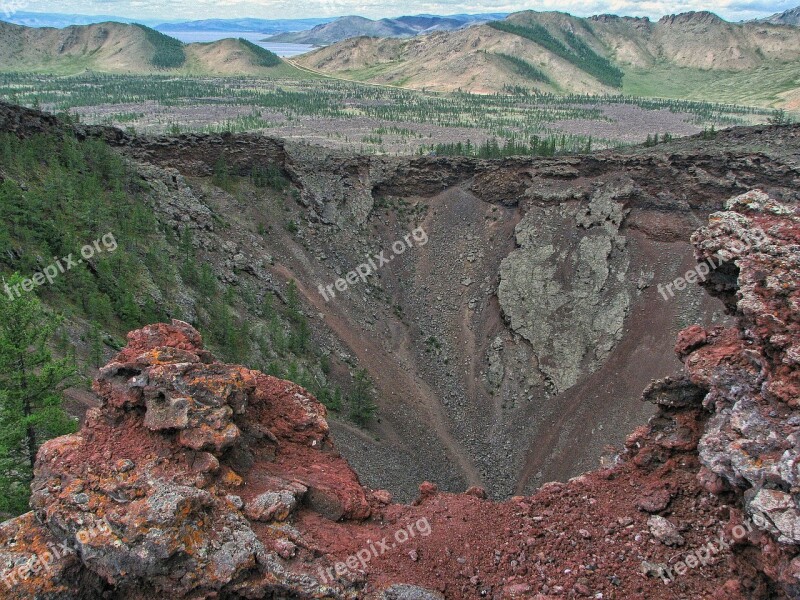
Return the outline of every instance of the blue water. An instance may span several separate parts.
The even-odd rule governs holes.
[[[290,57],[299,55],[307,52],[313,49],[312,45],[298,44],[276,43],[267,43],[260,41],[269,36],[269,34],[254,32],[197,32],[193,31],[185,32],[174,32],[170,31],[168,35],[177,39],[185,43],[204,42],[212,42],[227,38],[243,38],[269,50],[282,57]]]

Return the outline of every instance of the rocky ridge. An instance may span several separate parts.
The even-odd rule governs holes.
[[[406,40],[362,37],[345,40],[303,55],[297,59],[298,64],[333,76],[424,90],[449,91],[465,90],[475,93],[502,93],[509,87],[524,87],[541,93],[617,94],[623,91],[641,93],[643,71],[655,69],[669,80],[683,81],[687,71],[712,73],[714,77],[727,78],[729,73],[758,70],[767,73],[798,56],[800,41],[796,28],[762,22],[732,23],[706,11],[668,15],[657,21],[609,15],[582,18],[561,12],[524,11],[511,14],[502,22],[503,31],[490,25],[480,25],[464,30],[435,33]],[[591,54],[621,75],[619,79],[587,69],[581,60],[570,59],[570,51],[579,49],[576,54]],[[714,88],[695,93],[676,89],[669,89],[669,97],[700,99],[712,102],[719,100]],[[509,55],[526,62],[538,71],[537,76],[527,77],[497,55]],[[766,105],[790,107],[790,98],[777,96],[769,101],[758,100]],[[671,87],[663,84],[649,92],[654,95]],[[796,89],[791,85],[781,87],[781,92],[790,94]]]
[[[642,398],[659,406],[656,416],[629,436],[622,451],[610,456],[604,468],[563,483],[548,484],[532,496],[492,504],[478,487],[461,494],[442,493],[426,482],[412,505],[393,504],[388,492],[365,489],[331,443],[324,408],[299,387],[247,369],[215,362],[192,327],[178,321],[130,333],[128,346],[103,369],[94,386],[103,404],[90,413],[80,433],[50,441],[39,451],[31,512],[0,526],[0,564],[18,577],[5,593],[8,598],[137,598],[170,596],[176,598],[533,598],[578,597],[766,599],[800,597],[797,485],[798,373],[797,364],[800,234],[799,210],[757,191],[733,198],[692,237],[698,263],[716,265],[704,286],[724,300],[736,323],[728,327],[689,327],[680,334],[675,350],[685,365],[684,374],[651,383]],[[61,543],[76,551],[35,574],[25,567]],[[393,542],[360,563],[354,557],[377,540]]]

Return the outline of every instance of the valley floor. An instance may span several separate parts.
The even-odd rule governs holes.
[[[528,91],[511,89],[501,95],[428,93],[387,86],[377,86],[308,75],[305,79],[289,74],[271,79],[164,76],[132,76],[87,74],[55,78],[42,75],[0,74],[0,97],[24,104],[34,104],[55,112],[69,111],[86,123],[112,125],[148,134],[207,133],[258,131],[266,134],[364,154],[412,155],[429,153],[475,155],[487,158],[518,154],[572,153],[663,140],[664,136],[680,137],[731,126],[765,123],[772,114],[769,110],[696,101],[620,97],[531,95]]]

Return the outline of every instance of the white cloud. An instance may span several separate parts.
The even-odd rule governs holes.
[[[763,16],[791,8],[797,0],[753,1],[739,0],[594,0],[535,0],[521,1],[497,0],[301,0],[181,0],[61,0],[22,0],[25,10],[41,12],[54,12],[92,14],[110,14],[133,18],[194,19],[244,17],[269,18],[287,18],[333,16],[356,14],[373,18],[424,13],[444,14],[465,13],[512,12],[523,10],[560,10],[583,16],[606,13],[657,18],[664,15],[693,10],[710,10],[730,20],[746,19]]]

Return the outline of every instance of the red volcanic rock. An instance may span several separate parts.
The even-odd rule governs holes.
[[[653,490],[649,490],[642,494],[635,502],[637,508],[645,512],[652,513],[657,513],[666,509],[671,501],[673,493],[666,489],[657,489]]]
[[[384,505],[392,504],[393,497],[391,493],[387,490],[376,490],[372,492],[373,499],[374,497],[377,502]]]
[[[481,499],[487,499],[487,494],[484,488],[477,486],[471,486],[464,492],[468,495],[471,495]]]
[[[719,495],[726,491],[730,491],[730,487],[727,483],[725,479],[713,473],[703,466],[698,473],[697,478],[700,485],[710,493],[717,495]]]
[[[800,218],[796,207],[783,205],[756,191],[733,199],[726,204],[728,210],[711,215],[708,226],[697,231],[692,237],[698,261],[713,262],[719,266],[704,284],[711,294],[718,295],[737,318],[737,327],[715,332],[702,347],[688,348],[682,358],[692,381],[709,392],[703,404],[715,412],[699,443],[699,456],[704,466],[700,479],[708,490],[719,492],[729,487],[743,494],[746,520],[751,520],[762,534],[748,543],[761,548],[756,566],[783,585],[787,595],[800,595],[800,580],[791,575],[800,538],[800,475],[796,467],[800,456],[800,370],[796,358],[800,327]],[[784,544],[777,552],[774,539]]]
[[[25,599],[265,598],[476,599],[595,597],[666,600],[676,598],[763,599],[800,597],[798,445],[800,441],[798,402],[800,239],[796,211],[755,192],[734,200],[693,237],[698,259],[719,265],[703,284],[722,299],[738,324],[732,328],[687,328],[675,345],[687,373],[652,383],[642,397],[660,408],[650,422],[630,435],[613,466],[560,483],[545,484],[535,495],[494,503],[478,488],[451,495],[424,481],[413,505],[392,504],[391,493],[366,490],[332,445],[324,407],[300,387],[244,368],[215,362],[196,331],[181,321],[151,326],[129,334],[129,345],[103,370],[94,385],[103,405],[89,413],[80,433],[50,441],[40,449],[33,488],[33,512],[0,525],[0,564],[4,598]],[[63,545],[76,549],[46,568],[32,568],[52,547]]]
[[[175,321],[171,325],[157,324],[129,334],[129,344],[101,373],[94,385],[103,406],[90,412],[80,433],[46,442],[39,453],[31,503],[47,534],[75,546],[88,573],[116,589],[121,598],[148,592],[157,596],[206,597],[234,587],[245,578],[267,590],[282,587],[273,581],[292,541],[289,533],[257,531],[259,522],[285,521],[301,502],[331,518],[364,519],[371,513],[365,492],[344,460],[331,451],[324,408],[299,387],[240,367],[217,363],[203,347],[200,335],[187,324]],[[298,584],[298,589],[316,589],[317,582],[310,580]]]
[[[683,330],[679,333],[677,342],[675,347],[675,351],[678,356],[682,358],[689,354],[692,351],[707,343],[707,332],[699,325],[693,325]]]
[[[419,504],[434,496],[438,493],[438,486],[431,482],[426,481],[419,485],[419,495],[414,503]]]

